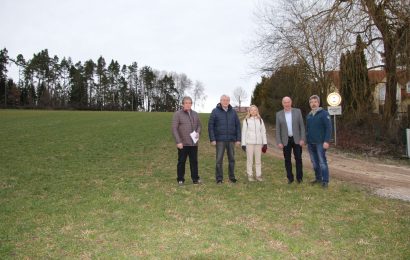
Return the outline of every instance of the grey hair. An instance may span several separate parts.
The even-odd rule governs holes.
[[[230,101],[230,97],[228,95],[224,94],[220,97],[220,101],[221,100],[224,98],[228,98]]]
[[[320,102],[320,97],[317,95],[312,95],[311,97],[310,95],[309,101],[310,103],[310,100],[314,99],[318,100],[319,104]]]
[[[182,103],[183,105],[186,100],[192,101],[190,102],[192,103],[193,102],[191,97],[187,96],[185,96],[184,98],[183,96]]]
[[[284,99],[289,98],[290,102],[291,101],[293,100],[288,96],[286,96],[282,98],[282,101],[284,101]]]

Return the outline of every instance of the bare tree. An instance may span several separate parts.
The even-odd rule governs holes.
[[[196,107],[196,104],[199,103],[202,105],[202,103],[207,97],[205,94],[204,90],[205,90],[203,83],[199,81],[196,81],[194,87],[192,91],[192,96],[194,108],[195,111]]]
[[[234,89],[233,93],[233,97],[234,101],[238,103],[239,108],[241,108],[241,104],[248,98],[248,94],[247,94],[246,90],[241,87],[238,87]]]
[[[172,72],[172,76],[175,82],[175,87],[178,93],[178,102],[182,104],[182,100],[185,95],[186,92],[192,88],[192,80],[188,78],[186,74],[182,73],[183,74],[178,74],[174,72],[173,74]]]
[[[385,0],[345,0],[341,1],[335,1],[333,6],[329,10],[325,10],[318,15],[326,15],[326,17],[339,17],[339,20],[344,20],[344,29],[350,33],[357,35],[361,35],[365,42],[368,49],[376,50],[380,55],[381,64],[375,67],[383,67],[386,72],[387,79],[386,86],[386,95],[383,116],[386,122],[393,120],[397,111],[396,95],[397,77],[397,69],[399,65],[406,67],[408,75],[410,77],[410,72],[409,68],[410,62],[409,58],[410,48],[410,0],[397,0],[393,1]],[[398,64],[399,59],[404,64]],[[408,58],[403,59],[403,56]]]
[[[323,26],[327,17],[314,15],[324,9],[325,4],[319,4],[319,1],[303,0],[304,1],[297,0],[293,1],[283,1],[280,8],[273,5],[268,5],[259,11],[258,17],[260,24],[258,38],[253,47],[254,51],[261,55],[262,63],[260,67],[261,70],[271,72],[283,66],[298,64],[304,65],[309,71],[307,81],[312,84],[305,84],[315,86],[318,93],[321,97],[326,97],[330,82],[327,76],[327,71],[337,69],[340,55],[344,49],[347,35],[340,30],[327,26]]]

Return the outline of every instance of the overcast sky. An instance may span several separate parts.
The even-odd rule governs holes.
[[[92,59],[96,61],[101,54],[108,63],[112,59],[116,60],[122,65],[129,65],[136,60],[140,67],[147,65],[155,69],[186,74],[193,81],[200,80],[204,85],[207,99],[203,107],[196,110],[208,113],[219,102],[219,98],[223,93],[232,96],[233,89],[239,86],[244,88],[248,94],[248,100],[243,104],[248,106],[253,89],[261,77],[252,70],[253,58],[246,51],[255,34],[256,25],[254,15],[258,0],[120,0],[113,1],[81,0],[68,0],[64,1],[46,0],[1,0],[0,6],[2,22],[0,24],[0,44],[9,51],[9,56],[14,58],[21,53],[27,59],[31,59],[33,54],[47,48],[51,56],[71,57],[74,62]]]

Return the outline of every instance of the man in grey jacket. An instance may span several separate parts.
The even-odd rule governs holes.
[[[176,144],[178,152],[177,175],[177,180],[179,185],[183,185],[185,181],[185,166],[187,157],[189,156],[191,178],[194,184],[200,184],[200,178],[198,172],[198,142],[201,129],[201,123],[198,114],[191,109],[192,105],[192,99],[189,97],[184,97],[182,103],[183,109],[174,113],[172,124],[172,131]]]
[[[286,173],[287,171],[288,184],[294,183],[294,176],[292,172],[292,168],[291,157],[292,149],[295,158],[296,164],[296,178],[298,183],[302,183],[303,179],[302,151],[302,147],[305,142],[305,128],[303,118],[300,109],[292,107],[292,101],[290,97],[285,96],[282,100],[282,104],[284,109],[276,113],[276,138],[277,146],[282,149],[284,154]]]

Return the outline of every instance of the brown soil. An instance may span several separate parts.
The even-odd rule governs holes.
[[[327,151],[327,156],[330,173],[330,178],[334,178],[339,180],[361,185],[370,188],[375,194],[386,197],[399,199],[401,200],[410,201],[410,167],[401,165],[397,163],[387,163],[375,158],[356,158],[352,155],[346,154],[332,147]],[[278,158],[283,159],[283,151],[276,146],[275,136],[275,129],[271,127],[267,130],[269,147],[268,152]],[[303,152],[303,159],[304,167],[312,168],[309,155],[305,146]]]

